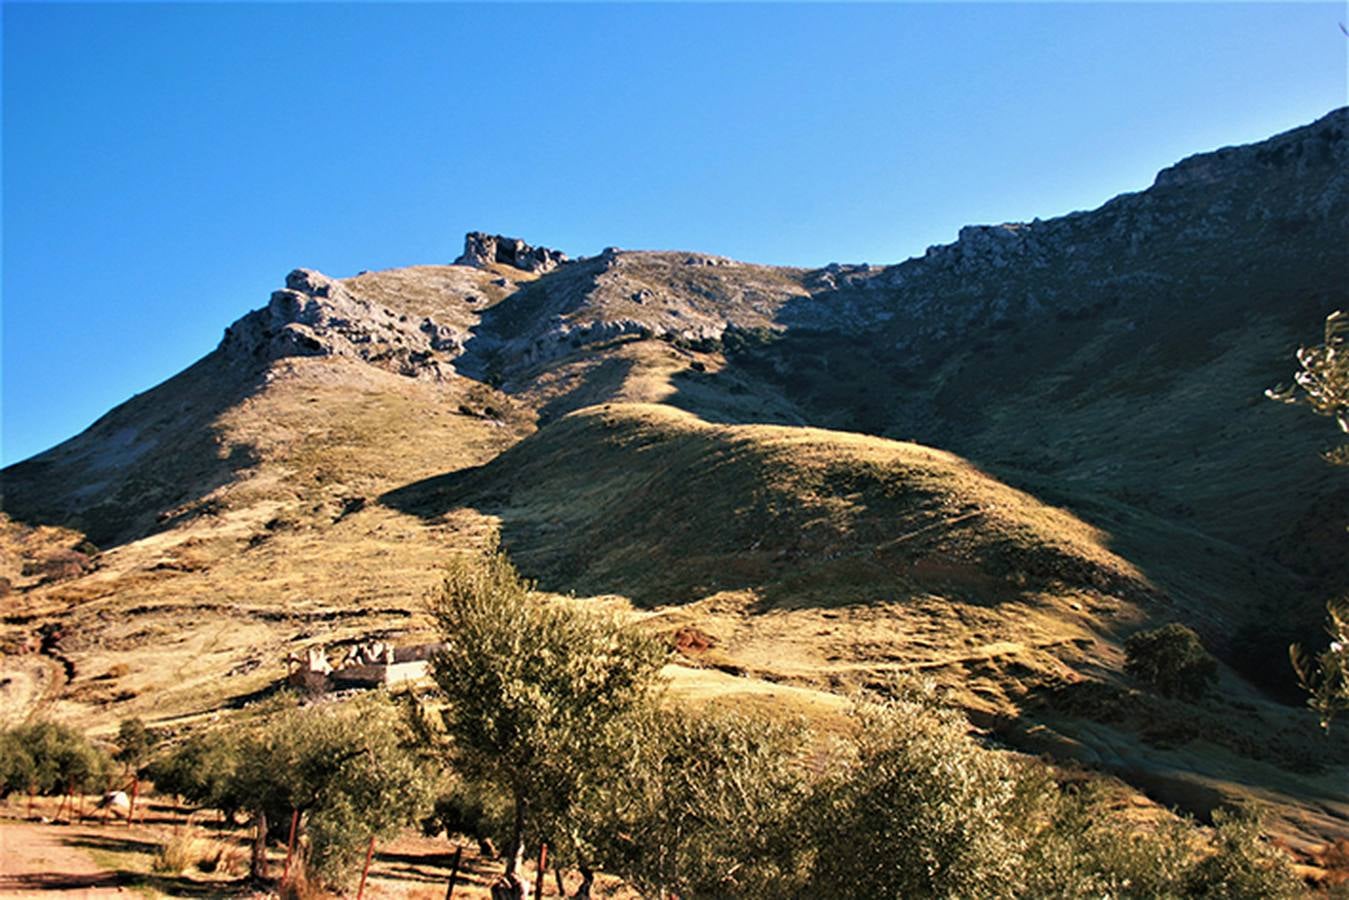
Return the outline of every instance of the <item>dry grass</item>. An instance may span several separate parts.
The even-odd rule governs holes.
[[[233,877],[241,876],[248,871],[248,856],[246,850],[236,842],[222,841],[194,829],[187,829],[174,834],[163,843],[152,864],[152,871],[173,874],[189,874],[195,872]]]

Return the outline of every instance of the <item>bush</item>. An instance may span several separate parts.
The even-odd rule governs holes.
[[[72,787],[78,790],[100,790],[105,787],[113,767],[107,753],[91,744],[83,734],[67,726],[46,721],[20,726],[0,733],[0,797],[18,791],[32,791],[42,794],[62,794]]]
[[[1214,813],[1215,830],[1213,851],[1190,870],[1185,882],[1185,895],[1196,897],[1229,898],[1290,898],[1303,896],[1304,892],[1294,874],[1288,856],[1264,842],[1261,836],[1259,817],[1250,810],[1218,811]]]
[[[152,869],[157,872],[173,874],[184,874],[194,870],[207,873],[219,873],[237,876],[247,870],[244,851],[236,845],[212,839],[203,834],[192,831],[185,831],[171,837],[161,845],[152,862]]]
[[[1202,697],[1217,680],[1217,662],[1203,646],[1195,632],[1182,624],[1172,623],[1153,630],[1138,632],[1125,642],[1126,672],[1164,696],[1194,700]]]
[[[1030,800],[1022,825],[1029,830],[1021,890],[1027,896],[1145,898],[1177,896],[1194,855],[1194,829],[1181,819],[1141,828],[1112,811],[1106,792],[1091,784],[1060,788],[1042,771],[1029,771],[1023,787]]]

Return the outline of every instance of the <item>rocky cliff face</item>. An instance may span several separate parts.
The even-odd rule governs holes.
[[[812,301],[792,305],[779,317],[782,325],[873,334],[879,326],[897,351],[924,353],[973,328],[1058,315],[1088,315],[1098,305],[1190,302],[1260,277],[1253,269],[1332,268],[1343,263],[1349,215],[1349,109],[1340,109],[1309,125],[1256,144],[1195,155],[1161,172],[1149,190],[1117,197],[1096,210],[1029,222],[964,227],[954,243],[930,247],[924,256],[883,268],[834,266],[811,275]]]
[[[448,362],[462,350],[466,332],[428,316],[416,318],[354,295],[343,283],[312,270],[296,269],[286,277],[286,288],[273,293],[267,306],[248,314],[227,328],[219,350],[229,359],[248,366],[291,356],[350,356],[404,376],[439,379],[451,373]]]

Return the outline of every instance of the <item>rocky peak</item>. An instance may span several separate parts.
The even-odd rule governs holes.
[[[471,231],[465,237],[464,251],[453,264],[483,268],[495,263],[534,273],[548,272],[570,261],[568,257],[559,251],[544,247],[534,247],[517,238]]]

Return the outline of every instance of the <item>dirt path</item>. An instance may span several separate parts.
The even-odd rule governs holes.
[[[127,896],[127,892],[117,884],[119,875],[100,868],[87,852],[64,842],[67,830],[56,826],[11,821],[0,821],[0,897],[38,896],[72,898]]]

